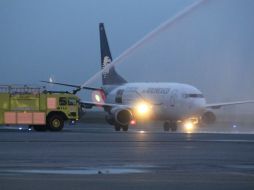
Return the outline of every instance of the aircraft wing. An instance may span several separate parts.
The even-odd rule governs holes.
[[[220,109],[219,108],[232,105],[243,104],[250,103],[254,103],[254,100],[248,100],[244,101],[240,101],[230,102],[218,103],[214,103],[208,104],[207,103],[206,108],[216,109]]]
[[[95,90],[101,90],[101,88],[91,87],[84,86],[78,85],[76,85],[65,83],[52,82],[48,81],[39,81],[41,82],[50,84],[54,84],[59,85],[71,87],[79,89]]]
[[[86,108],[91,108],[95,106],[106,108],[118,107],[131,108],[130,105],[118,104],[105,103],[101,103],[86,101],[80,101],[80,104]]]
[[[89,109],[95,106],[106,108],[110,108],[117,107],[121,108],[134,109],[135,107],[135,105],[129,104],[122,104],[106,103],[102,102],[102,103],[97,102],[85,101],[81,100],[80,103],[84,108],[89,108]],[[154,103],[154,102],[152,103],[147,101],[143,101],[148,105],[152,105],[159,106],[163,104],[161,103]]]

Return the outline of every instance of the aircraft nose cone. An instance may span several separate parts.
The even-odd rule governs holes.
[[[193,101],[192,105],[193,111],[194,109],[196,113],[200,113],[204,111],[205,109],[205,104],[206,106],[205,99],[198,99],[200,100]]]

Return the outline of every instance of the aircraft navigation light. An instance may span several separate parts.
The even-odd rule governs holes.
[[[105,99],[105,96],[103,92],[98,90],[94,90],[96,91],[93,91],[91,97],[92,95],[92,101],[96,103],[104,103]]]
[[[101,97],[97,94],[95,94],[95,98],[96,102],[101,102]]]
[[[131,120],[130,124],[132,125],[136,125],[136,120],[132,119],[134,120]]]

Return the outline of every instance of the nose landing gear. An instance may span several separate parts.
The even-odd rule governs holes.
[[[164,131],[169,131],[173,132],[177,131],[177,122],[173,121],[166,121],[165,123],[164,121],[163,129],[164,127]]]

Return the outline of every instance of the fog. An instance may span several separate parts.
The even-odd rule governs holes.
[[[194,0],[159,0],[149,1],[143,0],[101,1],[97,0],[75,1],[46,0],[42,1],[25,0],[21,1],[15,0],[11,1],[4,0],[0,2],[0,64],[1,68],[0,73],[2,84],[18,83],[33,84],[39,84],[39,80],[46,80],[51,76],[57,82],[67,82],[77,84],[83,84],[100,69],[100,59],[98,23],[104,21],[113,57],[117,57],[128,48],[162,23],[171,18],[186,7],[194,2]],[[207,98],[208,102],[215,102],[254,99],[253,76],[254,66],[254,36],[254,0],[209,0],[180,20],[137,49],[121,63],[115,67],[129,82],[174,82],[187,83],[195,86],[201,90]],[[233,113],[254,113],[253,105],[228,108],[223,109]],[[101,86],[100,77],[92,86]]]
[[[253,62],[254,58],[253,49],[254,51],[254,24],[253,20],[254,12],[254,2],[246,1],[214,0],[216,1],[209,1],[186,18],[178,21],[178,23],[169,28],[161,34],[144,45],[117,67],[120,73],[123,73],[125,77],[131,81],[156,81],[189,83],[201,89],[209,100],[214,101],[226,101],[244,98],[246,99],[254,97],[254,90],[253,86],[254,78],[253,74],[254,68]]]

